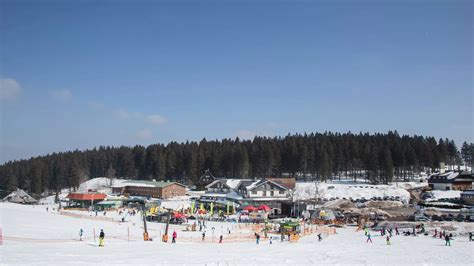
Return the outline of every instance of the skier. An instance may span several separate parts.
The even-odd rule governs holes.
[[[470,242],[473,241],[473,234],[471,231],[469,234],[469,240]]]
[[[386,243],[387,245],[391,245],[390,241],[390,237],[388,235],[386,238]]]
[[[99,247],[103,247],[104,245],[104,241],[105,235],[103,229],[101,229],[99,236]]]
[[[173,231],[172,238],[172,243],[176,243],[177,234],[176,231]]]
[[[227,229],[229,236],[231,233],[231,231],[228,227]]]
[[[274,237],[270,237],[269,239],[269,243],[272,244],[273,238]]]
[[[256,244],[259,244],[260,236],[258,233],[255,233],[256,239]]]
[[[205,241],[205,232],[206,234],[205,230],[202,234],[202,241]]]
[[[317,236],[318,236],[318,242],[322,241],[322,237],[320,232]]]
[[[391,228],[388,230],[390,238],[393,236],[393,230]]]
[[[222,243],[223,241],[223,235],[220,235],[219,239],[219,243]]]
[[[396,235],[399,235],[398,227],[395,227]]]
[[[368,243],[370,241],[372,243],[371,235],[370,232],[367,234],[367,238],[366,243]]]
[[[445,239],[446,243],[445,241],[445,246],[449,246],[447,245],[451,246],[450,240],[450,236],[449,235],[445,235]]]
[[[437,235],[437,229],[435,228],[433,237],[436,237]]]
[[[81,228],[79,232],[80,241],[83,241],[83,229]]]
[[[49,212],[49,208],[47,207],[46,206],[46,211]]]

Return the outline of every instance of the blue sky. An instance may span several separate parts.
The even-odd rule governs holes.
[[[60,151],[91,148],[100,145],[145,145],[161,142],[241,137],[250,138],[255,135],[271,136],[328,130],[342,132],[384,132],[395,129],[402,134],[418,134],[452,138],[459,144],[465,140],[473,142],[473,48],[472,33],[473,5],[471,1],[172,1],[1,1],[0,46],[1,109],[0,162]]]

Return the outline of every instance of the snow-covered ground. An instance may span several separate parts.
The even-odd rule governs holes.
[[[91,264],[95,265],[116,264],[177,265],[254,265],[297,264],[304,265],[327,264],[357,264],[361,265],[400,264],[420,265],[441,264],[472,265],[474,260],[473,243],[469,243],[466,236],[455,237],[451,247],[444,246],[444,241],[427,236],[408,237],[404,236],[396,236],[391,239],[392,245],[386,246],[384,238],[373,232],[374,244],[366,243],[363,231],[356,232],[354,228],[337,229],[337,234],[326,238],[322,242],[318,242],[315,235],[304,237],[295,243],[274,241],[271,246],[268,239],[263,239],[258,246],[251,237],[243,241],[229,241],[237,234],[253,234],[248,230],[237,230],[238,224],[228,223],[208,223],[206,242],[200,242],[200,232],[182,232],[183,226],[172,226],[170,230],[176,230],[178,234],[178,243],[174,244],[157,241],[164,224],[148,223],[149,230],[155,241],[145,242],[141,239],[142,225],[138,216],[127,223],[120,223],[90,218],[78,218],[47,212],[44,206],[27,206],[5,203],[0,203],[0,221],[3,231],[3,243],[0,247],[0,265],[30,264],[38,265]],[[105,247],[98,247],[93,235],[94,229],[97,235],[102,227],[106,235]],[[224,234],[224,244],[211,243],[211,227],[215,227],[216,243],[218,235]],[[85,230],[84,241],[78,241],[79,227]],[[232,232],[229,236],[226,228],[231,228]],[[128,229],[130,233],[130,242],[127,236]]]
[[[316,197],[328,199],[334,198],[359,199],[364,198],[368,200],[374,197],[378,197],[382,198],[386,196],[391,197],[398,197],[402,200],[408,202],[410,195],[408,191],[401,187],[397,187],[396,185],[377,185],[361,184],[355,183],[355,184],[317,183],[296,183],[296,186],[294,194],[295,199],[303,200],[312,199]]]
[[[456,198],[460,198],[461,191],[450,190],[450,191],[433,190],[431,193],[433,195],[433,199],[432,197],[431,200],[448,199]]]

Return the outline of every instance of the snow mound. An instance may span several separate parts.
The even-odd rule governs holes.
[[[461,191],[453,191],[455,190],[448,191],[434,190],[430,192],[433,196],[434,197],[429,200],[433,200],[446,199],[460,198]]]
[[[320,183],[316,185],[316,183],[296,183],[294,194],[294,199],[299,200],[305,200],[317,198],[327,199],[327,200],[340,198],[338,199],[360,199],[364,198],[368,200],[372,198],[397,197],[401,200],[409,202],[410,196],[408,191],[402,188],[397,187],[393,185],[379,185],[357,184],[353,185],[345,184],[340,184]]]
[[[105,177],[98,177],[86,181],[80,184],[78,191],[83,192],[85,192],[89,190],[98,190],[96,191],[103,190],[110,190],[111,186],[118,185],[128,180],[123,179],[112,179]]]

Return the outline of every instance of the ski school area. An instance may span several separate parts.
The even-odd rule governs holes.
[[[425,233],[420,232],[420,228],[413,229],[413,224],[402,224],[396,225],[400,235],[393,233],[388,246],[387,235],[382,236],[380,230],[370,229],[364,230],[356,226],[331,227],[326,225],[307,225],[297,222],[280,223],[290,233],[290,237],[278,233],[271,227],[257,224],[232,222],[198,221],[202,231],[189,231],[189,225],[169,224],[169,238],[167,242],[162,242],[166,223],[147,223],[148,241],[143,240],[144,225],[141,213],[131,214],[127,221],[121,222],[119,213],[114,211],[96,215],[92,212],[66,211],[57,212],[52,206],[28,205],[9,203],[0,203],[0,222],[1,228],[0,265],[28,264],[32,265],[103,264],[204,265],[255,265],[300,264],[306,265],[323,264],[407,264],[415,265],[440,264],[472,265],[474,261],[474,242],[470,242],[466,234],[474,228],[468,223],[451,231],[448,223],[446,229],[427,227]],[[446,246],[445,239],[433,236],[435,229],[453,235],[450,246]],[[104,233],[104,246],[99,248],[99,235],[102,229]],[[404,234],[413,230],[417,231],[416,236]],[[372,242],[367,241],[366,231],[370,232]],[[294,229],[300,233],[293,234]]]

